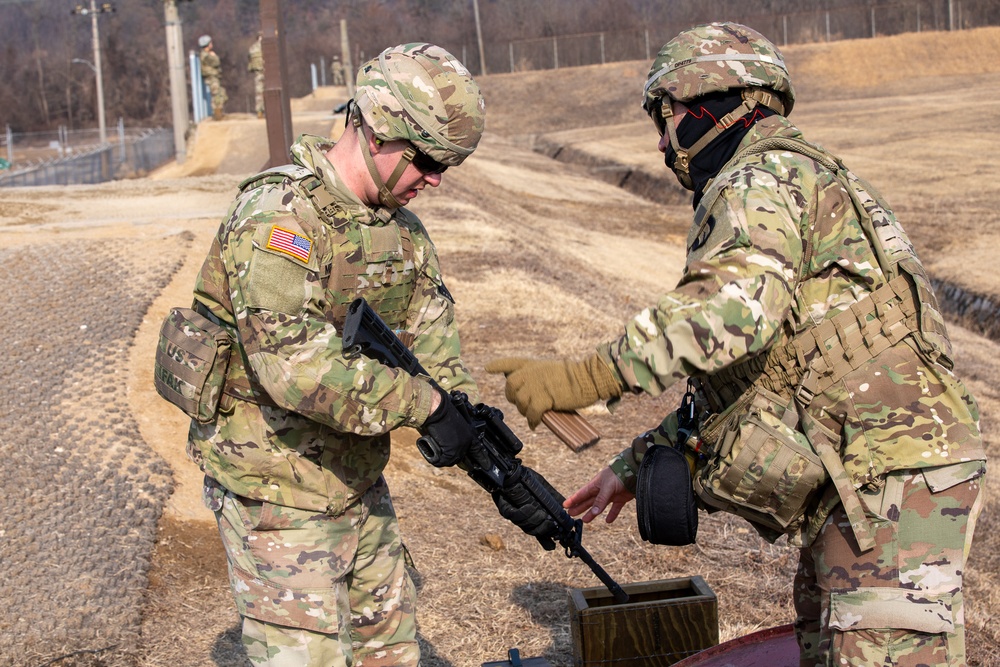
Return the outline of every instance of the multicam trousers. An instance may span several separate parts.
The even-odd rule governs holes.
[[[337,517],[238,497],[206,478],[206,503],[215,512],[228,560],[231,586],[239,613],[243,618],[243,642],[252,664],[274,667],[384,667],[395,666],[416,667],[420,659],[415,626],[415,587],[404,566],[404,549],[399,536],[398,526],[385,481],[381,479],[342,515]]]
[[[204,77],[204,82],[209,90],[211,98],[211,105],[213,110],[213,114],[221,114],[228,97],[225,88],[222,86],[220,78],[216,76]]]
[[[265,109],[264,97],[265,83],[265,79],[263,71],[254,72],[255,107],[255,112],[260,116],[264,115]]]
[[[981,492],[985,461],[977,461],[921,471],[907,470],[890,473],[881,489],[860,494],[876,530],[877,548],[860,554],[842,506],[831,514],[814,543],[801,551],[794,593],[802,667],[858,665],[873,666],[965,666],[962,577],[976,522],[985,498]]]

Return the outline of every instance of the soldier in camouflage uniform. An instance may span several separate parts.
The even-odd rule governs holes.
[[[218,56],[214,51],[210,35],[202,35],[199,39],[199,45],[201,49],[199,58],[202,78],[210,93],[214,120],[219,120],[223,119],[223,111],[227,98],[226,92],[221,82],[221,62]]]
[[[389,458],[391,430],[409,426],[433,437],[443,449],[442,465],[456,464],[476,434],[431,382],[344,352],[340,336],[348,305],[362,296],[392,329],[398,331],[440,387],[475,397],[478,389],[462,361],[452,298],[444,283],[434,245],[420,220],[402,206],[426,187],[439,185],[446,168],[460,164],[475,150],[484,127],[484,101],[468,70],[444,49],[428,44],[408,44],[388,49],[359,69],[355,99],[343,137],[335,143],[305,135],[292,146],[293,163],[246,179],[219,230],[195,286],[195,310],[229,330],[236,345],[218,415],[209,423],[192,422],[187,453],[205,471],[205,503],[215,512],[229,562],[231,587],[243,624],[244,645],[254,664],[376,667],[419,664],[415,633],[415,588],[404,566],[404,550],[383,472]]]
[[[341,86],[345,85],[344,69],[339,56],[334,55],[331,64],[331,68],[333,83],[334,86]]]
[[[695,216],[687,241],[687,260],[680,284],[626,323],[624,334],[584,361],[494,360],[486,369],[507,375],[506,394],[535,427],[547,409],[576,409],[630,392],[656,395],[686,377],[703,437],[678,436],[679,413],[671,413],[659,427],[644,434],[566,501],[568,510],[590,522],[610,505],[610,523],[634,496],[650,444],[685,447],[697,484],[729,447],[751,449],[750,426],[767,411],[784,418],[770,422],[816,450],[804,456],[827,473],[803,503],[802,515],[784,525],[777,520],[792,495],[780,495],[783,484],[798,473],[792,465],[764,487],[771,458],[751,460],[744,471],[749,487],[729,503],[710,504],[718,485],[698,494],[698,503],[756,517],[755,528],[772,542],[783,534],[802,551],[794,591],[801,665],[964,665],[962,575],[982,497],[980,490],[985,469],[976,402],[952,371],[951,346],[928,279],[902,228],[879,195],[822,148],[808,143],[787,119],[795,98],[781,53],[759,33],[738,24],[710,24],[684,31],[661,49],[650,70],[642,104],[657,126],[666,164],[694,195]],[[754,498],[783,500],[755,516],[742,510]]]
[[[248,52],[248,71],[253,74],[254,80],[255,102],[255,110],[258,118],[263,118],[265,113],[264,100],[264,62],[262,48],[262,34],[258,33],[257,38],[252,44]]]

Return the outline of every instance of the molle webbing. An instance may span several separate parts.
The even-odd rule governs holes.
[[[702,387],[712,410],[718,412],[735,402],[752,385],[757,384],[789,400],[795,395],[806,404],[849,373],[918,330],[917,306],[909,278],[902,274],[827,320],[799,334],[785,345],[753,358],[748,361],[704,377]]]
[[[383,321],[394,330],[405,325],[407,312],[415,284],[414,274],[399,270],[396,264],[400,264],[404,267],[412,265],[415,259],[415,251],[410,230],[394,221],[382,225],[370,225],[361,231],[366,256],[372,259],[372,263],[362,262],[343,254],[336,254],[330,272],[326,289],[330,296],[329,311],[334,325],[342,329],[350,303],[359,296],[364,296]],[[383,273],[371,273],[372,266],[380,266]]]
[[[840,498],[858,544],[863,552],[875,547],[873,529],[841,460],[839,437],[826,431],[807,409],[814,397],[822,393],[849,373],[919,330],[917,307],[909,277],[901,275],[880,287],[866,297],[821,323],[802,332],[785,345],[744,363],[708,376],[700,384],[712,410],[717,412],[734,403],[753,385],[769,389],[789,402],[788,417],[797,413],[804,433],[820,458]],[[797,404],[798,410],[789,409]]]
[[[332,321],[338,328],[342,327],[349,305],[363,290],[368,291],[366,298],[387,324],[394,328],[404,326],[412,288],[412,281],[385,282],[384,277],[370,274],[370,264],[338,253],[334,258],[333,265],[328,267],[329,277],[325,287],[331,296],[330,310]],[[343,231],[343,224],[360,224],[343,217],[341,205],[337,197],[326,188],[322,180],[306,168],[293,165],[284,165],[267,171],[247,179],[240,186],[243,191],[269,184],[288,182],[302,195],[312,201],[315,208],[330,225]],[[375,263],[383,263],[393,257],[406,265],[413,264],[415,252],[410,230],[397,222],[395,210],[377,206],[373,211],[374,216],[381,224],[367,225],[367,231],[363,231],[365,256]],[[380,298],[374,298],[377,291]]]
[[[239,185],[243,192],[269,184],[290,183],[299,195],[309,199],[328,225],[345,234],[345,225],[357,225],[362,241],[360,250],[368,261],[359,261],[357,257],[339,253],[334,256],[332,264],[320,269],[329,272],[325,288],[330,299],[329,315],[335,327],[341,328],[351,302],[359,295],[364,296],[385,322],[393,329],[404,327],[415,278],[405,268],[414,264],[415,250],[410,229],[397,222],[395,210],[377,207],[372,212],[380,224],[365,225],[344,217],[340,202],[316,175],[306,168],[295,165],[283,165],[250,177]],[[277,406],[248,371],[243,345],[234,345],[224,394],[259,405]],[[233,326],[220,321],[199,303],[197,311],[229,330],[234,341],[239,342],[238,334]],[[383,273],[371,273],[372,266],[380,266]]]

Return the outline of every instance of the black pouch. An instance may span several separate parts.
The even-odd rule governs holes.
[[[689,463],[683,453],[674,447],[653,444],[646,452],[639,467],[636,490],[636,508],[640,535],[643,540],[657,545],[682,546],[695,543],[698,524],[698,512],[694,497]]]

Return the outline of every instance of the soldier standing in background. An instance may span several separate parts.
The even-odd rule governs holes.
[[[254,78],[255,104],[255,110],[258,118],[263,118],[265,113],[264,100],[264,62],[262,48],[262,34],[258,32],[257,38],[252,44],[249,49],[248,56],[248,71],[252,73]]]
[[[476,148],[484,128],[485,108],[478,86],[464,66],[444,49],[425,43],[389,48],[358,71],[356,95],[343,136],[335,143],[305,134],[291,148],[293,163],[246,179],[221,226],[194,287],[195,310],[228,330],[235,345],[218,413],[207,423],[192,421],[187,452],[205,473],[205,502],[215,512],[228,560],[231,587],[243,624],[243,641],[250,660],[257,665],[416,667],[420,659],[415,626],[415,588],[404,566],[405,553],[383,471],[389,459],[391,431],[406,425],[434,438],[443,448],[441,465],[455,465],[477,435],[442,392],[426,380],[342,351],[341,334],[348,305],[362,296],[390,327],[411,340],[412,351],[443,391],[462,390],[474,400],[478,389],[461,359],[453,299],[444,282],[435,248],[421,221],[404,207],[426,187],[438,187],[447,168],[461,164]]]
[[[213,116],[214,120],[221,120],[223,116],[223,110],[227,97],[225,89],[221,83],[221,63],[218,55],[214,52],[212,38],[208,35],[202,35],[198,41],[200,48],[200,62],[202,78],[210,91]]]
[[[588,523],[610,506],[606,521],[613,521],[626,503],[634,500],[643,538],[662,545],[693,542],[699,506],[743,515],[770,542],[784,535],[801,553],[793,591],[801,665],[964,665],[963,571],[983,499],[981,489],[986,467],[976,402],[953,372],[951,344],[928,277],[903,229],[878,193],[786,120],[796,98],[782,56],[770,41],[746,26],[723,22],[684,31],[659,50],[645,85],[643,106],[657,127],[665,163],[694,195],[695,214],[687,242],[687,260],[679,286],[625,324],[625,333],[583,361],[503,359],[487,364],[487,371],[505,373],[507,396],[535,428],[545,410],[573,410],[629,393],[657,394],[687,377],[688,391],[679,410],[642,435],[564,504]]]
[[[334,86],[345,86],[345,77],[344,68],[339,57],[335,55],[332,60],[331,67],[332,81]]]

